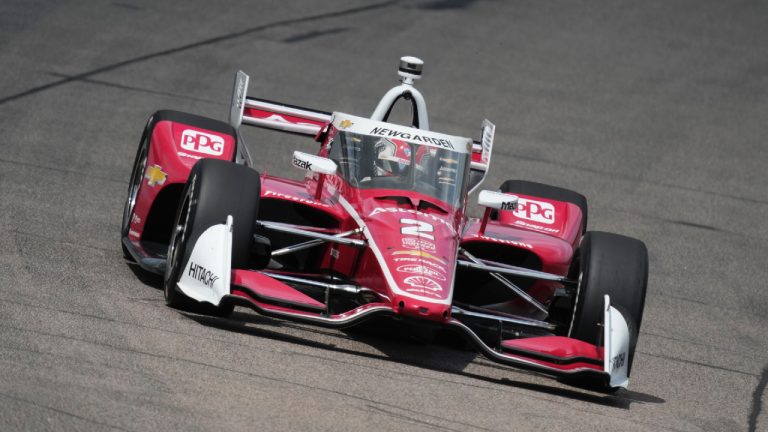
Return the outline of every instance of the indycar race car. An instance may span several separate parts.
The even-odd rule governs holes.
[[[627,387],[644,306],[648,269],[647,249],[641,241],[615,234],[587,231],[587,199],[576,192],[530,181],[508,180],[497,190],[480,190],[477,202],[486,209],[480,219],[466,216],[468,194],[481,186],[491,163],[495,126],[485,119],[478,141],[430,131],[426,100],[413,84],[421,77],[423,62],[413,57],[402,57],[399,67],[400,84],[385,93],[370,117],[309,109],[246,96],[249,77],[241,71],[236,74],[228,123],[175,111],[158,111],[149,118],[141,138],[131,177],[122,222],[123,253],[145,270],[163,275],[166,304],[180,309],[194,305],[205,313],[227,316],[237,304],[268,316],[333,328],[350,327],[374,317],[389,317],[407,325],[455,330],[493,361],[609,390]],[[318,144],[317,154],[293,151],[292,164],[306,173],[303,182],[257,173],[239,130],[243,124],[313,137]],[[411,106],[412,121],[408,127],[388,121],[393,108],[400,99]]]

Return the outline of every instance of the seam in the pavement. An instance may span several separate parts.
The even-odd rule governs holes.
[[[98,250],[104,252],[117,254],[118,248],[112,249],[91,245],[83,243],[79,243],[35,233],[27,232],[12,228],[7,231],[7,232],[18,235],[37,238],[51,241],[65,245],[89,249]]]
[[[101,426],[105,426],[112,429],[124,431],[128,431],[130,430],[113,425],[88,418],[76,414],[60,409],[16,396],[0,392],[0,397],[4,397],[41,408],[78,419],[83,421]]]
[[[74,80],[83,83],[92,84],[124,90],[169,97],[186,100],[224,106],[229,106],[229,104],[224,102],[218,101],[175,93],[133,86],[102,80],[90,78],[81,78]],[[50,72],[49,75],[59,78],[69,78],[74,77],[71,75],[63,74],[54,72]]]
[[[0,324],[0,328],[32,333],[45,336],[89,344],[108,348],[136,355],[140,355],[173,362],[181,362],[190,364],[200,367],[212,369],[265,381],[269,381],[335,395],[348,398],[363,403],[367,402],[419,414],[423,417],[428,417],[442,422],[451,423],[478,430],[491,432],[496,430],[448,418],[416,411],[397,405],[325,387],[302,383],[298,381],[255,373],[250,371],[226,367],[215,364],[177,356],[160,354],[129,347],[124,347],[104,342],[92,341],[64,334],[59,334]]]
[[[179,53],[206,46],[228,41],[269,29],[320,20],[327,18],[336,18],[383,8],[396,4],[399,0],[394,0],[374,4],[302,17],[277,21],[242,30],[163,50],[116,62],[45,84],[33,87],[15,94],[0,98],[0,105],[15,101],[71,82],[81,80],[92,76],[156,58]]]
[[[757,376],[756,374],[735,369],[731,369],[706,363],[689,360],[668,356],[641,351],[638,350],[637,353],[649,356],[683,363],[693,365],[709,368],[726,372],[755,377]]]
[[[69,174],[78,174],[88,179],[112,182],[122,184],[128,184],[128,180],[120,180],[89,174],[87,176],[83,174],[83,169],[73,170],[65,169],[23,161],[4,159],[6,158],[0,158],[0,163],[4,163],[14,165],[21,165],[29,167],[54,171]]]

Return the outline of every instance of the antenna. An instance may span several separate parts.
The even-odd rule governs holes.
[[[417,80],[421,78],[424,62],[419,58],[412,56],[403,56],[400,60],[398,74],[402,83],[408,85],[413,85],[415,80]]]

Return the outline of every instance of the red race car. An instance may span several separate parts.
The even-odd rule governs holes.
[[[481,219],[466,215],[468,194],[482,184],[491,162],[495,125],[484,120],[479,141],[430,131],[425,100],[413,83],[420,77],[424,62],[414,57],[402,57],[398,72],[401,83],[385,94],[369,118],[315,110],[247,97],[248,75],[236,74],[229,123],[174,111],[158,111],[148,119],[134,163],[122,224],[123,252],[145,270],[164,275],[164,293],[167,304],[182,308],[194,305],[205,313],[228,315],[237,303],[269,316],[334,328],[351,327],[373,317],[391,317],[405,324],[456,330],[491,360],[610,390],[627,386],[644,305],[648,268],[647,250],[642,242],[620,235],[587,231],[587,203],[584,195],[557,187],[521,180],[506,180],[497,191],[481,190],[477,201],[486,208]],[[244,124],[314,137],[319,147],[317,155],[293,152],[293,166],[307,172],[303,182],[257,173],[238,129]],[[393,107],[401,99],[412,104],[412,125],[406,126],[387,122]]]

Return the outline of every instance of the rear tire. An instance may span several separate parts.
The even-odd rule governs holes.
[[[260,177],[258,172],[247,167],[220,160],[202,159],[196,163],[189,176],[177,213],[169,246],[164,285],[164,293],[167,304],[172,307],[187,309],[204,309],[203,313],[225,316],[232,312],[234,305],[226,301],[219,307],[203,303],[197,303],[176,289],[181,269],[185,268],[192,252],[192,248],[204,231],[214,225],[225,223],[228,215],[233,216],[232,256],[231,261],[233,269],[247,267],[251,256],[251,248],[260,199]]]
[[[620,235],[602,232],[589,232],[582,238],[579,254],[579,280],[569,336],[595,345],[600,340],[602,329],[601,324],[603,317],[604,295],[609,295],[611,304],[618,309],[627,320],[630,331],[630,342],[628,364],[628,374],[631,369],[638,335],[642,319],[647,288],[648,268],[648,256],[645,244],[638,240]]]

